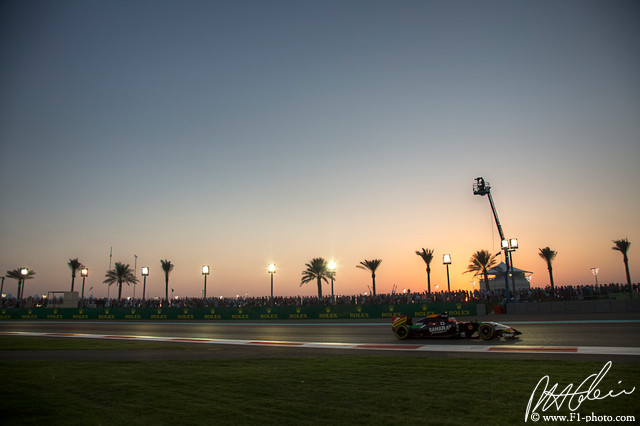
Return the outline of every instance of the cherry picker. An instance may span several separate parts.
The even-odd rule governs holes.
[[[509,284],[508,279],[510,267],[509,262],[510,242],[505,238],[491,194],[491,188],[489,182],[486,182],[483,177],[477,177],[474,182],[473,189],[474,195],[479,195],[481,196],[488,195],[493,214],[499,234],[501,241],[501,245],[505,255],[505,264],[506,268],[505,275],[505,288],[507,301],[509,298]],[[515,291],[515,282],[514,284],[514,293]],[[515,249],[517,246],[517,242],[516,244]]]

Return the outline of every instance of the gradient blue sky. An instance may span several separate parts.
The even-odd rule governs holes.
[[[537,250],[548,245],[559,252],[553,268],[557,284],[593,283],[589,267],[600,267],[599,282],[624,282],[622,255],[611,250],[613,239],[629,237],[632,281],[640,280],[640,258],[635,256],[640,240],[640,6],[637,1],[155,1],[1,1],[0,5],[0,270],[26,265],[38,272],[26,294],[69,289],[68,259],[77,257],[92,270],[87,285],[96,296],[107,295],[103,281],[112,246],[114,261],[151,266],[148,287],[152,296],[164,293],[159,259],[171,259],[176,266],[170,281],[178,296],[200,296],[203,263],[212,266],[208,295],[268,294],[267,263],[278,263],[275,294],[315,295],[315,285],[298,287],[303,264],[313,257],[335,258],[339,266],[336,293],[365,293],[371,277],[354,266],[363,259],[383,258],[377,279],[378,291],[426,288],[424,264],[413,252],[423,247],[435,249],[433,284],[447,285],[442,253],[452,253],[451,287],[471,289],[472,276],[463,273],[474,250],[500,249],[487,198],[472,195],[473,178],[483,175],[490,183],[505,232],[521,242],[514,265],[533,272],[533,286],[548,285],[548,274]],[[6,280],[4,293],[15,294],[15,280]]]

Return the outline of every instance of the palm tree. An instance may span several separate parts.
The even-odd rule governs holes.
[[[165,300],[167,304],[169,303],[168,294],[169,273],[173,270],[174,266],[171,262],[171,261],[165,259],[160,261],[161,262],[162,270],[164,271],[165,277]]]
[[[416,251],[415,253],[423,259],[426,264],[426,268],[428,284],[428,293],[432,292],[431,291],[430,274],[431,270],[430,268],[430,264],[433,259],[433,254],[434,250],[430,249],[426,249],[422,248],[422,251]]]
[[[72,273],[71,277],[72,277],[71,286],[71,290],[73,293],[74,287],[74,283],[77,271],[83,267],[82,263],[80,262],[79,262],[78,258],[74,258],[76,259],[69,259],[68,265],[70,268]]]
[[[556,256],[557,252],[553,250],[549,246],[539,249],[539,256],[546,261],[546,262],[550,277],[550,281],[552,292],[554,291],[554,282],[552,268],[552,263]]]
[[[372,280],[372,290],[373,296],[376,296],[375,276],[375,272],[377,268],[378,268],[382,261],[381,259],[374,259],[372,260],[367,260],[361,261],[359,265],[356,265],[356,267],[364,270],[368,270],[371,272]]]
[[[122,299],[121,298],[122,284],[125,283],[128,285],[137,283],[137,279],[128,264],[124,264],[116,261],[114,269],[107,271],[105,275],[107,277],[103,282],[109,285],[116,283],[118,284],[118,300]]]
[[[629,287],[630,297],[633,297],[633,293],[632,288],[628,263],[628,257],[627,253],[631,243],[626,238],[618,240],[612,240],[615,245],[612,249],[621,252],[623,256],[623,260],[625,267],[627,282]]]
[[[322,281],[328,284],[328,278],[335,278],[335,272],[329,270],[327,261],[323,258],[314,258],[309,262],[304,265],[308,268],[303,271],[300,286],[312,281],[317,280],[318,298],[322,299]]]
[[[479,250],[474,253],[470,259],[470,263],[466,272],[484,273],[483,274],[487,292],[490,290],[489,285],[488,272],[487,270],[492,267],[496,264],[496,259],[497,255],[493,255],[487,250]]]
[[[36,273],[35,271],[28,269],[26,275],[22,275],[21,271],[24,268],[17,268],[12,270],[8,270],[6,273],[6,278],[12,278],[18,280],[17,296],[16,297],[18,301],[22,299],[23,295],[24,287],[24,281],[27,279],[33,279],[33,277]]]

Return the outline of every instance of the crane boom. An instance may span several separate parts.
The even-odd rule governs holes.
[[[489,182],[485,182],[485,179],[481,177],[476,178],[473,188],[475,195],[482,195],[480,196],[488,195],[489,200],[501,240],[502,249],[504,250],[504,261],[506,268],[505,275],[505,293],[508,300],[509,298],[509,290],[508,279],[510,266],[509,265],[509,255],[510,249],[508,245],[505,245],[506,239],[503,232],[491,194]],[[514,283],[514,294],[515,292],[515,281]],[[513,273],[512,275],[512,281],[513,279]]]
[[[498,230],[501,241],[505,240],[505,237],[499,220],[495,206],[495,205],[492,198],[491,193],[489,193],[488,196],[493,213],[494,217]]]

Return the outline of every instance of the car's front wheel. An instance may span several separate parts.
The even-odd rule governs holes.
[[[494,336],[495,331],[492,325],[490,324],[481,324],[478,329],[478,335],[484,340],[489,340],[493,338]]]
[[[403,340],[407,338],[409,335],[409,329],[407,325],[403,324],[397,327],[396,326],[395,332],[394,330],[396,336],[399,340]]]

